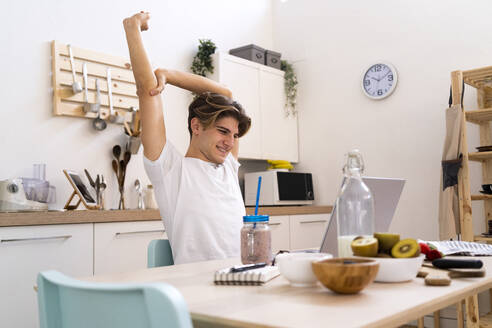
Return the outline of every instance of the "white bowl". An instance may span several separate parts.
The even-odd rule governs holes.
[[[410,258],[387,258],[371,257],[375,260],[380,264],[378,273],[374,281],[379,282],[402,282],[411,280],[416,277],[419,270],[420,269],[425,258],[424,254],[419,255],[421,256]]]
[[[275,260],[278,266],[280,273],[290,282],[292,286],[301,287],[314,285],[318,281],[312,270],[311,262],[332,258],[333,256],[327,253],[283,253],[278,255],[277,255]]]

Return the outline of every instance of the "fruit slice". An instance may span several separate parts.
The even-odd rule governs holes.
[[[396,243],[400,241],[400,236],[399,234],[389,233],[374,233],[374,237],[378,239],[379,247],[379,252],[383,253],[391,251],[391,250]]]
[[[410,239],[405,239],[400,241],[396,244],[395,244],[391,250],[391,255],[396,258],[405,258],[416,257],[421,254],[420,253],[420,246],[416,240],[412,239],[408,238]]]
[[[352,241],[351,244],[352,251],[355,256],[374,257],[377,255],[378,251],[378,241],[376,238],[372,237],[362,237],[364,238],[359,238]]]

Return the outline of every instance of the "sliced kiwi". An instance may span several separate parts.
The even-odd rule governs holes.
[[[389,253],[395,244],[399,242],[400,240],[400,236],[399,234],[391,233],[374,233],[374,237],[378,239],[379,247],[379,252],[382,253]]]
[[[377,255],[378,251],[378,241],[376,238],[372,237],[362,237],[364,238],[359,238],[352,241],[351,244],[351,248],[354,255],[356,256],[373,257]]]
[[[407,258],[416,257],[420,255],[420,246],[416,240],[414,239],[408,238],[410,239],[406,239],[402,240],[395,244],[391,250],[391,255],[396,258]]]

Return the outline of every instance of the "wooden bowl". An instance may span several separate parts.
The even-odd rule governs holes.
[[[346,294],[351,294],[358,293],[374,280],[379,270],[379,263],[376,261],[371,259],[355,258],[335,258],[318,261],[312,263],[313,272],[317,278],[324,286],[337,293]]]

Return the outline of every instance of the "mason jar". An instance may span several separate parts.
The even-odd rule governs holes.
[[[250,215],[248,216],[243,216],[243,226],[241,230],[241,260],[243,264],[263,263],[262,262],[269,264],[272,256],[271,251],[271,231],[268,224],[269,222],[269,215]]]

